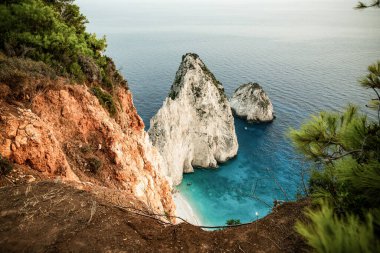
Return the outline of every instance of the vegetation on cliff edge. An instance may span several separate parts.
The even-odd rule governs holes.
[[[373,90],[376,96],[366,106],[377,111],[377,120],[369,120],[366,115],[361,114],[356,106],[349,105],[343,113],[323,112],[315,115],[298,130],[290,130],[290,136],[296,148],[304,157],[312,162],[313,166],[310,177],[308,190],[315,205],[313,209],[309,209],[306,214],[309,218],[309,223],[301,222],[296,223],[296,229],[307,241],[310,246],[317,252],[380,252],[380,199],[378,195],[380,191],[380,74],[380,60],[368,67],[368,74],[360,80],[362,86]],[[356,8],[379,7],[379,1],[375,0],[370,4],[359,3]]]
[[[118,72],[112,60],[103,54],[106,48],[106,38],[97,38],[95,34],[86,32],[87,19],[79,10],[78,6],[74,4],[74,0],[5,0],[0,3],[0,52],[3,56],[0,60],[2,71],[0,81],[16,86],[20,84],[22,79],[33,77],[37,74],[46,74],[47,78],[58,76],[65,77],[77,83],[95,83],[101,86],[105,91],[112,94],[115,85],[122,85],[126,87],[126,82]]]

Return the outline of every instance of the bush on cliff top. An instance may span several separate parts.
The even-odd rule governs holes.
[[[12,163],[8,160],[9,159],[3,158],[0,154],[0,176],[4,176],[8,174],[12,171],[13,167]]]
[[[99,87],[93,87],[92,89],[91,87],[91,92],[97,97],[100,103],[103,107],[107,109],[111,116],[114,116],[117,112],[116,106],[112,96],[110,94],[103,90]]]
[[[10,89],[9,94],[0,94],[0,97],[9,99],[22,100],[28,97],[31,98],[38,92],[43,90],[51,84],[50,82],[46,81],[46,78],[51,79],[55,79],[57,75],[55,71],[50,67],[44,63],[40,61],[34,61],[30,59],[24,59],[13,57],[5,57],[0,52],[0,83],[5,83]]]
[[[38,78],[47,77],[53,80],[56,76],[56,72],[50,67],[44,63],[40,61],[35,61],[28,59],[24,59],[13,57],[5,57],[0,54],[0,82],[2,82],[10,84],[17,83],[17,80],[22,79],[27,77]]]
[[[226,225],[232,226],[233,225],[237,225],[241,224],[241,223],[240,219],[230,219],[226,221]]]
[[[84,81],[104,83],[105,88],[115,85],[114,81],[119,81],[125,84],[119,73],[115,69],[112,60],[103,55],[106,45],[105,38],[98,39],[95,34],[92,34],[85,31],[86,18],[79,11],[79,7],[73,4],[73,0],[6,0],[1,2],[0,7],[0,51],[9,57],[29,58],[36,61],[41,61],[54,68],[57,74],[68,77],[80,82]]]

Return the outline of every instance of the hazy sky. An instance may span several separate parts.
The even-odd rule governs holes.
[[[154,7],[163,6],[171,8],[184,7],[200,8],[206,6],[218,7],[219,6],[245,6],[261,8],[265,7],[270,8],[298,9],[313,8],[320,5],[322,3],[331,4],[331,8],[339,7],[344,9],[353,7],[358,2],[355,0],[106,0],[108,1],[100,0],[77,0],[76,2],[81,6],[85,6],[89,8],[95,8],[102,7],[104,11],[114,9],[125,10],[134,6],[139,6]]]
[[[368,29],[375,34],[380,34],[378,24],[380,20],[379,10],[371,10],[359,11],[353,9],[357,1],[353,0],[185,0],[77,0],[77,3],[90,22],[87,26],[89,30],[99,35],[117,33],[168,31],[168,32],[177,31],[234,34],[239,35],[253,33],[257,36],[265,36],[287,38],[302,32],[303,38],[310,38],[332,36],[337,37],[348,36],[361,36],[361,34],[368,33]],[[340,27],[332,32],[328,29]],[[367,31],[362,31],[364,26]]]

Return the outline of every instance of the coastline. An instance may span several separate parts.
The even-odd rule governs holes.
[[[201,225],[199,216],[196,213],[191,206],[188,200],[182,195],[180,191],[176,190],[177,191],[173,194],[173,198],[176,206],[176,216],[178,216],[184,219],[189,223],[193,224],[194,225]],[[176,223],[177,224],[183,222],[182,220],[178,219],[177,218]]]

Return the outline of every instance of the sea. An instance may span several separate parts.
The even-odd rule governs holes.
[[[197,53],[222,84],[229,97],[239,85],[249,82],[258,82],[273,102],[276,118],[271,124],[251,124],[235,117],[235,124],[239,145],[238,156],[214,169],[197,168],[194,173],[185,175],[182,183],[177,188],[186,198],[200,218],[202,225],[216,226],[225,224],[227,220],[232,219],[248,222],[266,216],[271,210],[274,200],[292,201],[303,195],[307,177],[307,171],[311,164],[295,151],[288,136],[289,129],[296,129],[312,115],[322,111],[341,111],[349,104],[355,104],[373,121],[377,114],[364,106],[375,94],[359,86],[358,81],[367,72],[367,66],[380,59],[380,9],[355,10],[356,1],[347,0],[163,0],[80,0],[76,2],[89,21],[87,29],[101,37],[106,35],[108,47],[106,54],[113,58],[118,68],[127,80],[134,97],[134,103],[147,128],[150,120],[157,112],[167,96],[183,54],[190,52]]]

